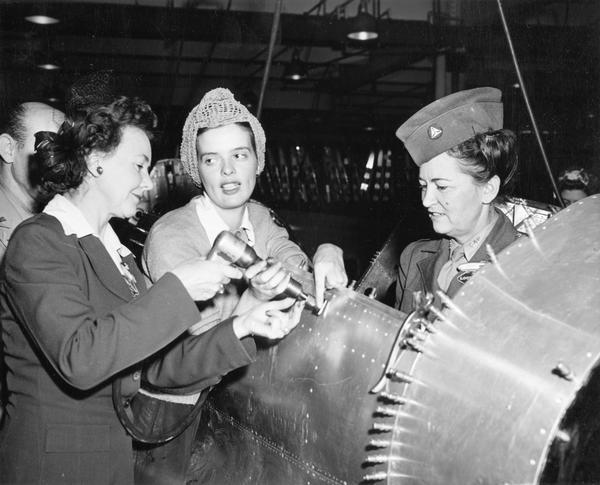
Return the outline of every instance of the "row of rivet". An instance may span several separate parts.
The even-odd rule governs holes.
[[[428,334],[435,333],[431,322],[425,318],[426,312],[434,298],[430,295],[424,295],[421,304],[421,311],[416,311],[413,318],[406,322],[410,325],[406,332],[406,336],[400,341],[400,345],[405,348],[420,353],[424,352],[424,344]],[[388,379],[410,385],[415,380],[412,375],[394,368],[389,368],[385,375]],[[408,399],[400,395],[379,390],[379,400],[394,405],[404,405],[408,403]],[[365,461],[365,465],[378,465],[401,459],[400,457],[389,454],[368,455]],[[377,407],[374,414],[380,417],[396,417],[401,415],[401,411],[389,405]],[[390,440],[374,439],[369,442],[368,448],[381,450],[399,444]],[[363,482],[376,482],[385,480],[390,477],[386,471],[378,471],[363,476]],[[375,433],[390,433],[394,431],[394,426],[386,423],[374,422],[371,431]]]
[[[375,455],[370,455],[366,457],[364,464],[369,466],[382,464],[401,459],[393,455],[388,455],[379,454]],[[400,395],[382,391],[378,395],[379,400],[389,403],[399,405],[404,405],[409,401]],[[377,406],[374,415],[382,417],[396,417],[402,412],[388,405],[386,406]],[[367,449],[382,449],[389,448],[395,444],[400,444],[391,440],[377,439],[372,439],[368,445]],[[388,378],[405,383],[409,383],[413,381],[412,375],[396,370],[391,370],[388,374]],[[375,472],[363,476],[363,482],[376,482],[385,480],[389,477],[387,472]],[[394,431],[394,426],[386,423],[374,422],[371,431],[377,433],[388,433]]]

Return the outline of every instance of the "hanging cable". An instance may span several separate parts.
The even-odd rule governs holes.
[[[501,0],[497,0],[500,16],[507,39],[512,58],[525,103],[532,125],[541,153],[549,177],[555,194],[561,207],[565,208],[565,204],[557,187],[556,182],[551,170],[539,131],[529,100],[524,82],[514,48],[502,6]]]
[[[272,27],[267,58],[261,86],[256,116],[260,121],[266,87],[269,77],[275,43],[279,26],[282,7],[282,0],[278,0],[276,4]]]

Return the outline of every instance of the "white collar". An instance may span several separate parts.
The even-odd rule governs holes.
[[[219,214],[214,204],[206,194],[204,194],[195,198],[195,208],[199,219],[206,232],[211,246],[213,245],[216,238],[224,230],[228,231],[232,230],[225,222]],[[254,246],[255,242],[255,234],[253,226],[250,221],[248,208],[246,204],[243,214],[241,223],[239,229],[244,230],[249,246]]]
[[[102,243],[121,272],[121,266],[122,258],[131,253],[126,247],[122,245],[117,235],[108,223],[102,235],[95,234],[90,224],[80,210],[70,201],[60,194],[56,194],[50,202],[44,207],[43,212],[56,218],[60,223],[66,236],[74,233],[79,239],[89,235],[95,235]]]

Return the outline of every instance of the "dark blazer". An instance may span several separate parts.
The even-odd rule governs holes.
[[[434,294],[440,289],[437,282],[438,276],[442,267],[449,260],[448,239],[436,239],[434,240],[421,240],[410,243],[401,253],[396,286],[396,308],[406,313],[411,313],[414,309],[413,293],[416,291],[427,292]],[[490,233],[480,246],[469,262],[488,262],[489,258],[486,248],[487,243],[497,253],[517,239],[519,234],[505,215],[497,211],[499,217]],[[453,297],[465,282],[464,276],[459,274],[453,278],[447,291],[448,296]]]
[[[12,236],[1,272],[0,300],[9,394],[8,419],[0,436],[0,482],[5,483],[133,484],[132,445],[113,408],[111,387],[114,380],[119,378],[124,393],[131,395],[139,388],[141,375],[152,385],[174,391],[197,391],[215,384],[228,372],[252,362],[256,350],[252,339],[237,340],[230,320],[201,335],[192,337],[184,331],[201,318],[195,304],[181,283],[172,273],[168,273],[147,291],[132,256],[128,263],[140,286],[140,295],[133,300],[130,290],[101,242],[93,235],[79,239],[74,235],[65,236],[59,221],[46,214],[39,214],[21,224]]]

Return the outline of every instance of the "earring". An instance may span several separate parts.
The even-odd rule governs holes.
[[[99,165],[96,169],[96,171],[98,175],[102,175],[103,171],[103,168],[100,166]]]

